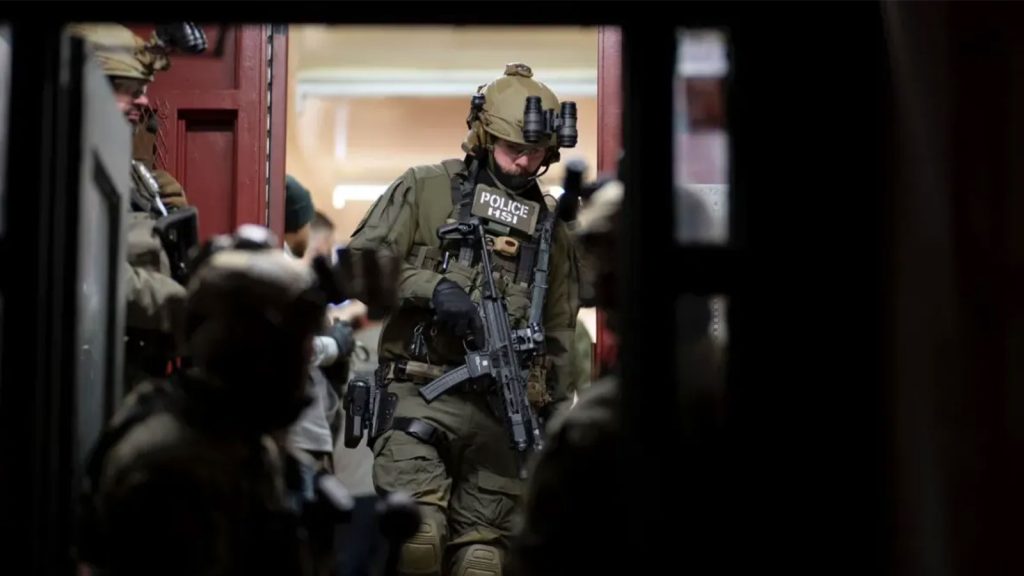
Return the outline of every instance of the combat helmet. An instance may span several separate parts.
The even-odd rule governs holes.
[[[170,62],[155,31],[148,43],[123,25],[114,23],[76,23],[68,26],[67,31],[71,36],[82,38],[90,47],[95,58],[106,75],[112,77],[128,78],[152,82],[155,72],[169,69]]]
[[[479,86],[473,97],[467,124],[469,131],[462,145],[464,151],[470,154],[476,147],[489,148],[497,138],[523,145],[546,145],[547,151],[543,166],[557,162],[560,156],[558,151],[559,147],[575,147],[577,139],[575,102],[568,101],[560,103],[554,92],[545,84],[534,79],[532,69],[526,64],[516,62],[507,64],[503,76],[487,84]]]
[[[273,233],[261,226],[244,225],[233,235],[216,236],[205,245],[194,263],[196,271],[189,280],[186,307],[184,346],[192,388],[215,403],[229,400],[236,405],[241,425],[265,431],[286,425],[295,419],[308,402],[305,386],[312,337],[322,328],[326,302],[313,272],[309,267],[285,255]]]
[[[621,225],[621,207],[624,194],[624,185],[620,180],[614,179],[603,183],[590,197],[579,212],[574,233],[576,237],[580,260],[579,267],[580,281],[587,289],[580,288],[582,306],[599,306],[603,308],[614,308],[616,303],[616,271],[619,263],[616,255],[619,242],[619,229]]]
[[[156,72],[170,69],[169,53],[178,52],[197,55],[207,49],[207,38],[203,28],[192,22],[158,23],[148,41],[144,40],[123,25],[115,23],[75,23],[68,26],[66,31],[72,36],[84,39],[106,75],[111,77],[128,78],[151,82]]]

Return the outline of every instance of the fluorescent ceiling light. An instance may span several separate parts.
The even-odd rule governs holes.
[[[462,97],[473,93],[478,86],[493,79],[495,75],[494,70],[378,69],[335,69],[326,68],[305,70],[297,73],[296,90],[299,101],[308,96],[333,97],[378,97],[397,96],[420,97]],[[557,69],[549,71],[540,79],[562,99],[577,97],[594,97],[597,93],[597,69]]]
[[[388,184],[347,184],[343,185],[337,185],[334,189],[332,195],[332,204],[335,209],[343,209],[348,201],[374,201],[382,195],[388,188]]]
[[[729,68],[726,35],[718,30],[696,30],[686,29],[681,34],[681,40],[677,45],[677,75],[684,77],[723,77],[728,74]]]

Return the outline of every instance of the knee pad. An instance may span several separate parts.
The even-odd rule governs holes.
[[[452,576],[502,576],[502,552],[496,547],[484,544],[472,544],[461,549],[456,553],[453,564]]]
[[[446,521],[443,513],[434,506],[420,506],[422,520],[415,534],[403,544],[400,557],[398,569],[400,574],[412,576],[440,576],[446,534]]]

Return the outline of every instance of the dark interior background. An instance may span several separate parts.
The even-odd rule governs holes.
[[[1015,34],[1024,6],[1007,3],[688,3],[666,7],[666,3],[574,3],[452,4],[362,5],[357,13],[328,4],[248,5],[246,18],[263,21],[593,23],[624,26],[624,129],[627,230],[623,259],[637,281],[625,282],[622,360],[632,490],[594,505],[627,507],[634,526],[610,526],[645,568],[667,558],[675,569],[710,563],[720,572],[752,568],[796,573],[949,574],[1020,573],[1024,567],[1017,549],[1024,509],[1020,494],[1022,429],[1020,379],[1024,349],[1024,202],[1021,197],[1024,120],[1024,38]],[[28,560],[34,574],[62,573],[72,498],[55,475],[66,469],[66,436],[51,433],[62,412],[60,382],[48,356],[57,324],[46,304],[59,280],[52,244],[62,236],[53,212],[61,199],[51,180],[57,22],[12,20],[13,80],[11,130],[0,259],[3,318],[0,394],[0,516],[4,523],[4,561]],[[682,25],[725,27],[733,44],[726,111],[732,142],[732,242],[722,249],[677,248],[672,239],[671,122],[675,27]],[[677,375],[672,360],[675,298],[687,292],[727,294],[730,349],[722,417],[695,431],[682,427]],[[50,18],[119,19],[112,10],[77,6]],[[670,528],[652,528],[654,520],[668,520]],[[233,21],[237,12],[208,16]]]

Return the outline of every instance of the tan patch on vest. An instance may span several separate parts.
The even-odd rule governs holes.
[[[528,400],[534,408],[538,409],[543,407],[550,403],[552,399],[547,389],[546,381],[549,361],[542,364],[535,364],[529,369],[527,384],[527,396]]]

